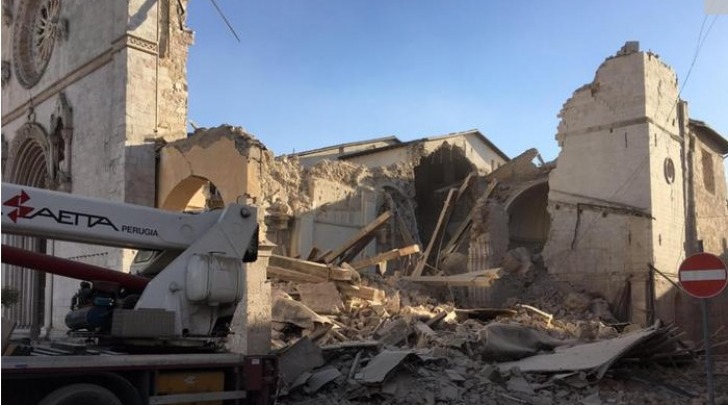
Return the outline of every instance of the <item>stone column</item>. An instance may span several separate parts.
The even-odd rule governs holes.
[[[271,347],[271,311],[272,307],[271,296],[271,286],[266,277],[266,269],[275,244],[263,239],[259,244],[258,261],[247,264],[246,273],[246,280],[244,296],[238,305],[232,321],[232,330],[234,334],[229,337],[226,347],[229,351],[249,355],[269,354]]]

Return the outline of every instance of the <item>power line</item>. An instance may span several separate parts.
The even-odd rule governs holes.
[[[708,15],[705,15],[700,29],[697,43],[695,52],[689,68],[684,81],[678,93],[678,99],[688,81],[695,65],[700,52],[705,42],[717,19],[719,15],[715,15],[712,21],[705,32],[705,35],[703,35],[703,30],[708,17]]]
[[[227,26],[231,32],[238,42],[242,42],[241,41],[239,37],[230,23],[218,5],[216,1],[217,0],[210,0],[213,5]]]

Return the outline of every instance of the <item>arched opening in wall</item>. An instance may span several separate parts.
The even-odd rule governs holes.
[[[444,142],[439,148],[427,156],[422,157],[419,163],[414,169],[415,195],[417,223],[421,241],[426,244],[429,240],[436,226],[450,188],[458,188],[460,184],[475,168],[465,155],[464,151],[459,147]]]
[[[17,291],[17,301],[14,305],[3,306],[3,316],[16,322],[16,329],[23,331],[27,331],[32,338],[37,338],[44,321],[45,311],[45,294],[46,274],[36,271],[16,266],[3,265],[2,278],[3,289],[9,289],[2,292]],[[9,154],[8,169],[6,179],[12,183],[40,188],[48,188],[49,178],[47,149],[45,145],[45,135],[43,129],[36,125],[28,125],[23,127],[14,141]],[[47,253],[47,240],[43,238],[30,237],[14,235],[3,235],[3,243],[31,251]],[[3,196],[4,201],[13,196]]]
[[[549,190],[547,178],[537,183],[524,187],[513,194],[506,203],[506,210],[509,216],[509,249],[520,247],[525,247],[534,252],[541,252],[546,242],[550,227],[550,216],[547,210],[548,194]]]
[[[203,177],[195,176],[190,176],[183,180],[174,187],[162,204],[161,209],[176,211],[198,212],[225,207],[224,203],[217,187],[209,180]]]

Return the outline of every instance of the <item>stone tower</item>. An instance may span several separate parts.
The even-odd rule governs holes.
[[[550,270],[564,279],[582,284],[587,273],[590,288],[603,294],[615,303],[622,292],[631,295],[627,299],[631,304],[628,314],[633,321],[647,322],[648,303],[646,293],[650,264],[665,269],[678,265],[682,252],[681,236],[684,229],[684,202],[680,151],[682,146],[677,109],[678,91],[676,74],[652,53],[640,52],[636,43],[627,43],[616,55],[609,58],[599,67],[593,81],[577,90],[561,109],[557,140],[562,148],[557,166],[550,178],[549,211],[552,217],[552,226],[545,252],[545,259]],[[666,176],[668,166],[671,174]]]
[[[186,136],[187,100],[186,61],[193,34],[185,26],[185,1],[159,0],[97,1],[65,0],[2,0],[2,169],[3,181],[138,204],[155,205],[155,141],[160,140],[172,141]],[[52,277],[25,270],[13,269],[3,272],[3,286],[20,289],[21,303],[3,311],[21,326],[36,330],[64,327],[63,318],[79,282],[56,276]],[[120,270],[128,267],[132,253],[116,249],[6,236],[10,242],[30,249]]]
[[[564,105],[559,115],[561,119],[556,137],[561,149],[556,168],[550,173],[548,209],[552,219],[551,229],[543,254],[549,272],[561,280],[606,297],[621,318],[648,325],[657,318],[670,322],[676,321],[692,335],[699,330],[682,313],[686,300],[674,286],[678,266],[687,256],[696,252],[699,243],[717,255],[728,255],[724,236],[728,233],[728,213],[722,155],[728,152],[728,141],[701,122],[688,119],[687,103],[679,99],[678,81],[675,72],[652,52],[641,52],[637,42],[628,42],[617,54],[606,59],[598,69],[592,82],[579,88]]]

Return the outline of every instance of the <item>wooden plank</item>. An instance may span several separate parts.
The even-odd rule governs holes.
[[[470,228],[477,204],[470,211],[466,218],[461,223],[442,251],[441,251],[444,256],[448,255],[454,252],[460,244],[462,237],[469,228]],[[487,199],[498,184],[497,180],[492,180],[481,197],[478,199]]]
[[[309,282],[316,283],[326,281],[326,279],[311,275],[303,273],[274,266],[268,266],[266,269],[268,278],[276,279],[285,281],[302,282]]]
[[[363,228],[353,237],[341,246],[332,252],[324,256],[324,263],[330,263],[340,257],[363,239],[371,235],[382,226],[385,225],[392,215],[391,211],[388,210]]]
[[[477,176],[477,172],[471,171],[468,175],[463,181],[460,187],[459,187],[455,202],[455,203],[459,202],[461,198],[464,194],[467,189],[473,184]],[[453,241],[458,241],[463,234],[465,230],[460,228],[468,228],[470,224],[475,206],[470,211],[465,221],[461,222],[461,224],[455,233],[456,235],[450,238],[446,247]],[[437,251],[435,263],[439,267],[441,260],[441,255],[448,249],[443,249]]]
[[[351,263],[351,266],[357,270],[360,270],[367,267],[375,265],[382,262],[397,259],[397,258],[407,256],[420,252],[420,247],[416,244],[402,248],[394,249],[379,254],[366,259]]]
[[[317,256],[313,261],[319,263],[324,263],[323,258],[327,255],[333,252],[333,250],[327,250]]]
[[[444,311],[439,313],[432,318],[426,321],[425,324],[429,327],[431,327],[443,319],[448,315],[448,312]]]
[[[311,261],[315,261],[315,259],[319,256],[321,252],[318,248],[314,246],[311,250],[306,260]]]
[[[349,262],[353,260],[361,251],[365,249],[368,244],[376,237],[373,233],[362,239],[357,243],[342,256],[337,262]]]
[[[331,280],[344,281],[354,280],[359,278],[359,274],[355,271],[334,267],[319,263],[276,255],[271,255],[269,261],[270,265],[284,269],[292,270],[297,272],[314,276],[323,281]]]
[[[371,301],[383,301],[386,297],[385,291],[378,289],[370,287],[362,286],[357,286],[346,283],[341,282],[337,282],[337,286],[340,292],[345,295],[349,297],[355,297]]]
[[[406,245],[412,245],[416,244],[416,243],[401,215],[395,215],[398,228],[403,240]]]
[[[402,277],[403,280],[420,283],[434,285],[443,285],[453,287],[465,287],[490,286],[496,280],[500,278],[501,274],[501,268],[495,268],[471,273],[467,273],[451,276],[436,276]]]
[[[440,238],[441,234],[443,233],[448,219],[454,207],[454,202],[457,197],[457,189],[451,189],[446,198],[435,228],[426,248],[425,251],[418,262],[411,276],[417,277],[421,275],[429,257],[435,244]]]
[[[458,193],[457,196],[456,201],[459,201],[462,196],[469,187],[474,183],[476,178],[477,178],[477,172],[473,171],[471,171],[466,177],[458,189]]]
[[[474,181],[477,175],[477,171],[471,171],[464,179],[445,186],[432,191],[433,194],[438,194],[442,193],[447,192],[452,188],[459,188],[459,192],[461,193],[471,185]]]

